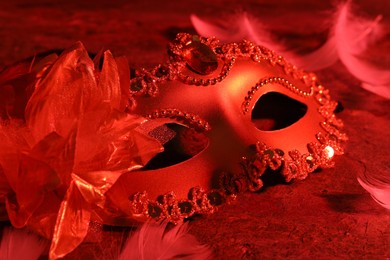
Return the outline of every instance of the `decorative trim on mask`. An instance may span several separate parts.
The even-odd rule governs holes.
[[[209,123],[205,120],[201,118],[197,115],[194,115],[190,113],[180,111],[179,109],[159,109],[157,110],[156,110],[152,113],[145,115],[144,116],[144,117],[149,119],[166,118],[170,118],[182,123],[187,126],[201,132],[207,131],[211,131],[211,127]]]
[[[142,215],[147,218],[157,219],[155,220],[165,219],[174,223],[189,217],[195,214],[211,214],[215,212],[219,206],[226,202],[230,202],[235,199],[238,193],[246,191],[254,192],[260,190],[263,186],[262,176],[268,168],[273,171],[279,171],[287,183],[294,179],[303,180],[311,173],[320,168],[329,168],[334,166],[333,156],[345,153],[343,149],[340,145],[340,140],[346,140],[346,135],[335,130],[335,126],[329,124],[331,131],[327,133],[320,132],[315,135],[318,142],[312,142],[307,145],[308,153],[302,154],[296,150],[288,151],[288,158],[283,150],[270,147],[259,141],[255,146],[255,152],[253,156],[242,158],[240,164],[242,170],[237,173],[222,172],[220,176],[220,190],[214,190],[206,191],[199,187],[192,188],[189,193],[188,199],[182,200],[177,200],[174,191],[161,196],[156,200],[151,200],[146,192],[137,193],[130,197],[131,208],[134,215]]]
[[[343,150],[337,141],[333,141],[331,135],[320,132],[316,135],[318,142],[309,143],[307,146],[309,153],[302,154],[297,150],[288,151],[288,158],[285,153],[280,149],[270,147],[259,141],[255,146],[255,152],[253,156],[249,157],[243,157],[241,163],[242,171],[237,173],[224,173],[221,179],[221,185],[227,194],[236,194],[240,192],[247,191],[255,192],[263,187],[263,183],[261,176],[269,169],[273,171],[279,171],[287,183],[294,179],[302,180],[306,178],[308,174],[313,172],[318,168],[329,168],[334,166],[333,156],[343,154]]]
[[[310,88],[310,92],[307,92],[300,89],[286,79],[285,78],[277,77],[268,77],[259,81],[249,90],[247,95],[244,99],[244,101],[242,104],[243,113],[245,114],[250,111],[249,110],[250,106],[250,102],[252,101],[254,95],[260,88],[265,86],[265,85],[275,83],[280,85],[301,96],[308,97],[312,96],[313,94],[313,87]]]
[[[190,191],[187,199],[177,200],[174,191],[161,196],[156,200],[149,199],[147,192],[139,192],[130,197],[131,209],[134,215],[141,215],[144,217],[158,220],[165,219],[171,222],[176,223],[195,214],[211,214],[217,211],[218,207],[226,202],[230,202],[235,199],[238,193],[246,191],[254,192],[260,190],[263,186],[262,176],[268,168],[273,171],[279,171],[287,183],[294,179],[302,180],[318,168],[329,168],[334,166],[333,156],[343,154],[343,150],[338,141],[336,136],[319,132],[316,136],[318,142],[309,143],[307,146],[309,153],[302,154],[296,150],[288,151],[288,158],[283,150],[269,147],[263,143],[259,142],[255,145],[255,154],[249,158],[243,157],[240,163],[241,167],[241,171],[237,173],[229,173],[225,172],[220,174],[220,189],[207,191],[199,187],[194,187]]]
[[[141,215],[145,217],[160,220],[164,219],[174,223],[176,223],[195,214],[211,214],[215,212],[219,206],[226,202],[228,203],[236,198],[236,195],[232,194],[228,195],[221,190],[214,190],[206,191],[199,187],[194,187],[189,192],[188,199],[178,200],[174,192],[171,192],[161,196],[156,200],[151,200],[148,196],[147,192],[143,192],[137,193],[129,197],[131,205],[131,209],[134,215]]]
[[[211,78],[205,79],[199,79],[186,75],[179,74],[178,76],[178,80],[188,85],[203,86],[215,85],[225,79],[228,75],[235,61],[235,58],[232,58],[232,59],[224,64],[220,73],[218,77]]]
[[[305,97],[313,95],[313,87],[319,84],[316,77],[313,73],[307,73],[299,69],[286,61],[283,57],[268,49],[262,46],[258,46],[251,42],[245,40],[239,43],[220,44],[215,38],[207,38],[183,33],[179,33],[175,41],[169,45],[169,62],[161,64],[150,70],[143,69],[136,71],[136,77],[131,80],[130,87],[130,91],[133,96],[155,96],[159,93],[158,85],[166,81],[178,80],[183,83],[190,85],[203,86],[207,86],[214,85],[222,81],[227,77],[237,58],[249,58],[258,63],[266,61],[273,66],[281,66],[286,74],[291,76],[295,79],[301,80],[306,86],[311,88],[309,92],[304,91],[293,85],[284,79],[275,79],[276,82],[281,84],[297,94]],[[216,68],[209,69],[216,62],[218,65],[218,60],[222,60],[224,63],[218,76],[210,78],[206,76]],[[189,48],[189,46],[196,43],[198,50],[197,57],[202,66],[193,61],[189,52],[194,51],[195,48]],[[197,78],[184,73],[186,67],[188,67],[200,76]],[[274,77],[267,79],[273,81]],[[256,89],[256,85],[251,90]],[[214,58],[209,56],[215,55]]]

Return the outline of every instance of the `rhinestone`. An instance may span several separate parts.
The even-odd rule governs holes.
[[[216,53],[218,54],[222,54],[223,52],[222,48],[221,47],[217,47],[215,50]]]
[[[161,77],[167,75],[169,71],[168,68],[164,67],[162,67],[162,66],[158,68],[156,72],[156,76],[159,77]]]
[[[280,156],[284,156],[284,154],[283,150],[279,149],[275,149],[275,152]]]
[[[272,159],[274,155],[274,152],[272,150],[268,149],[264,151],[264,154],[268,154],[270,159]]]
[[[179,202],[178,205],[181,214],[187,214],[191,213],[191,212],[193,208],[193,207],[192,203],[187,201],[182,201],[184,202]]]
[[[148,204],[148,213],[150,217],[155,218],[160,216],[162,212],[162,209],[156,205],[150,204]]]
[[[130,87],[131,91],[137,92],[141,90],[143,88],[143,84],[142,84],[141,80],[138,80],[131,82]]]
[[[222,195],[218,192],[212,192],[208,194],[207,197],[209,200],[211,205],[213,206],[217,206],[222,204],[223,203],[223,199]]]
[[[306,161],[309,165],[309,166],[311,169],[314,165],[314,158],[310,155],[306,157]]]
[[[208,75],[215,71],[218,67],[218,62],[217,57],[213,50],[208,46],[198,41],[193,41],[186,46],[183,52],[184,60],[185,58],[187,64],[192,70],[201,75]]]
[[[328,158],[332,158],[334,155],[334,149],[330,146],[326,146],[324,149],[325,152]]]

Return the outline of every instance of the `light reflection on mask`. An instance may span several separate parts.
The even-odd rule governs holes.
[[[199,213],[210,213],[224,200],[231,195],[244,190],[256,191],[262,187],[263,183],[261,176],[271,170],[273,174],[284,177],[287,182],[293,179],[302,179],[319,167],[331,167],[333,154],[343,154],[340,142],[346,140],[345,134],[341,133],[342,122],[332,114],[338,103],[330,100],[328,92],[318,81],[314,74],[302,72],[271,51],[246,41],[236,44],[219,44],[218,40],[197,37],[186,34],[179,34],[175,42],[169,46],[170,61],[157,67],[150,71],[143,70],[131,81],[134,98],[137,104],[133,112],[146,116],[157,125],[172,123],[180,124],[204,134],[208,140],[207,146],[196,155],[185,161],[166,167],[156,169],[131,172],[123,175],[108,193],[108,197],[114,205],[134,218],[139,217],[167,218],[174,221]],[[267,118],[268,115],[279,117],[285,113],[290,116],[279,118]],[[264,98],[268,104],[264,106],[260,103]],[[290,108],[288,104],[296,104]]]

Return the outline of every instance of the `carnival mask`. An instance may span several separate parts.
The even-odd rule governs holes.
[[[256,191],[262,187],[264,174],[284,177],[287,182],[293,179],[303,179],[317,168],[333,166],[332,155],[344,153],[339,142],[346,140],[345,134],[341,133],[342,122],[333,115],[338,102],[331,100],[327,90],[321,85],[314,74],[303,72],[272,51],[247,41],[230,44],[220,44],[216,39],[180,34],[169,47],[169,62],[157,66],[151,70],[139,70],[131,81],[132,111],[151,120],[139,130],[159,139],[175,156],[185,154],[180,162],[169,165],[159,163],[157,158],[143,169],[123,174],[107,194],[108,207],[122,211],[133,219],[156,218],[166,218],[172,221],[177,221],[197,213],[210,213],[225,200],[244,190]],[[159,161],[168,161],[167,157]]]

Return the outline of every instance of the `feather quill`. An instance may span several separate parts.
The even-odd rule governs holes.
[[[36,260],[42,255],[48,244],[46,241],[33,234],[26,231],[10,228],[4,228],[0,248],[0,259],[5,260],[14,260],[18,259],[29,260]]]
[[[168,222],[164,221],[160,223],[147,222],[134,234],[129,238],[124,247],[118,260],[138,259],[142,260],[169,259],[210,259],[212,255],[210,250],[207,246],[199,244],[199,243],[194,236],[188,233],[188,223],[179,223],[171,229],[167,231],[167,226]]]

